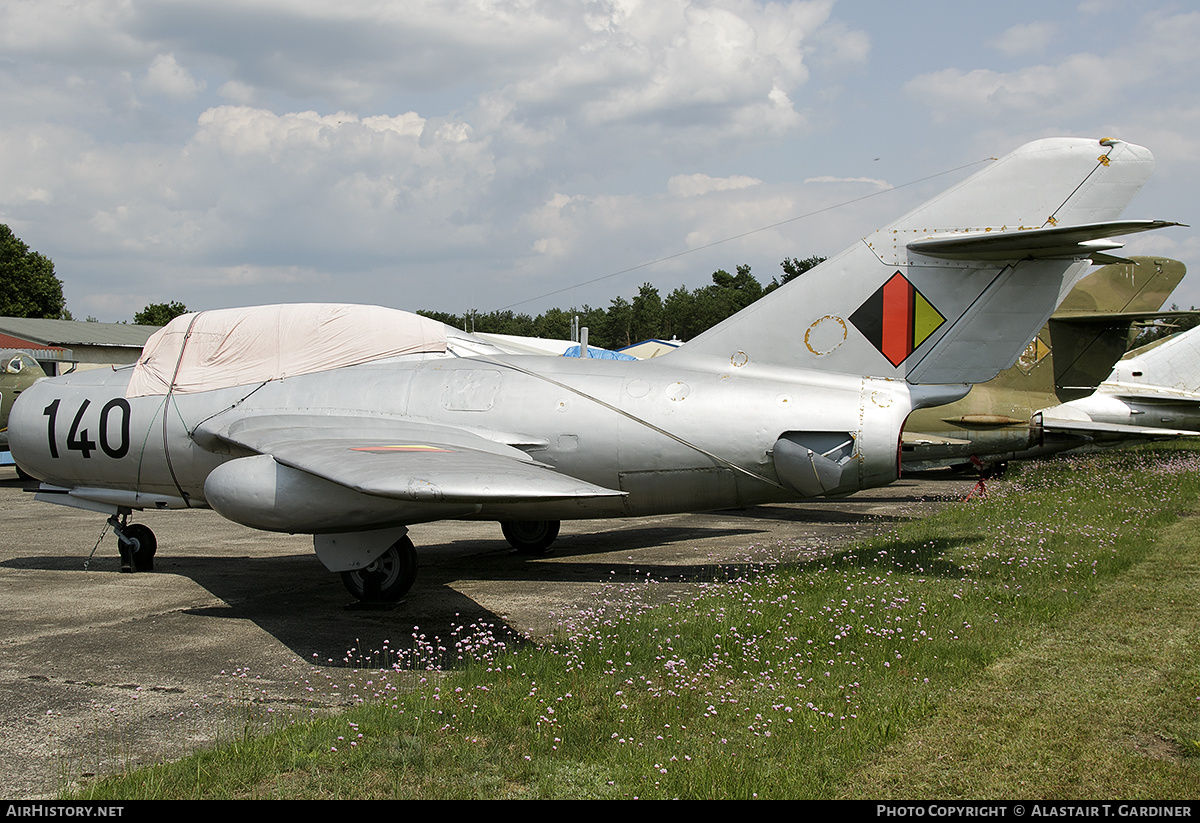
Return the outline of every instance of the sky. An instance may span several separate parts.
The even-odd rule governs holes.
[[[961,178],[1029,140],[1051,136],[1117,137],[1152,149],[1157,171],[1124,216],[1200,224],[1200,11],[1188,2],[875,2],[708,0],[0,0],[0,222],[53,261],[74,317],[124,321],[149,303],[181,301],[194,310],[283,302],[348,302],[460,313],[503,309],[536,314],[550,307],[603,306],[649,282],[662,293],[708,284],[713,271],[747,265],[764,284],[779,275],[784,257],[831,256]],[[1124,253],[1174,256],[1193,270],[1171,299],[1184,307],[1200,304],[1200,242],[1194,229],[1172,228],[1130,237]]]

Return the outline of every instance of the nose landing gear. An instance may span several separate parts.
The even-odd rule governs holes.
[[[154,567],[153,561],[157,546],[156,538],[151,530],[145,525],[128,523],[128,515],[112,515],[108,521],[118,539],[118,548],[121,560],[121,573],[127,573],[152,571]]]

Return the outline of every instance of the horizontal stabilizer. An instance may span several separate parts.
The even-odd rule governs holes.
[[[1195,310],[1176,310],[1172,311],[1122,312],[1077,312],[1069,314],[1056,313],[1052,319],[1058,323],[1086,325],[1109,324],[1113,325],[1122,324],[1126,326],[1133,323],[1163,320],[1182,319],[1186,318],[1191,319],[1196,318],[1200,313]]]
[[[976,260],[985,261],[1054,258],[1081,258],[1124,246],[1107,238],[1184,224],[1158,220],[1123,220],[1070,226],[946,234],[912,241],[907,244],[911,251],[930,257],[958,260]]]
[[[1192,436],[1200,436],[1200,432],[1195,431],[1136,426],[1125,424],[1106,423],[1080,420],[1056,420],[1044,419],[1041,427],[1048,432],[1056,432],[1086,434],[1112,435],[1125,438],[1132,437],[1159,439]]]

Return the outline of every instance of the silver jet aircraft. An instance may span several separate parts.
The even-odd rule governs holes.
[[[12,451],[21,467],[43,481],[39,499],[110,514],[127,570],[151,568],[156,541],[146,526],[129,522],[133,510],[210,507],[231,520],[257,529],[313,534],[316,555],[361,600],[393,601],[413,585],[418,561],[406,527],[438,519],[495,519],[517,551],[542,552],[554,541],[561,520],[717,509],[856,492],[897,479],[902,424],[912,409],[951,401],[1012,364],[1095,257],[1121,246],[1109,238],[1175,223],[1117,219],[1153,171],[1151,152],[1123,141],[1055,138],[1025,145],[676,350],[648,361],[506,355],[470,336],[417,316],[377,307],[294,305],[203,312],[178,318],[153,337],[136,367],[42,380],[22,394],[9,420]]]
[[[1040,411],[1044,425],[1094,432],[1097,441],[1117,440],[1124,431],[1133,430],[1136,436],[1149,437],[1156,431],[1174,434],[1200,434],[1200,326],[1153,343],[1129,353],[1116,365],[1108,379],[1091,395]]]

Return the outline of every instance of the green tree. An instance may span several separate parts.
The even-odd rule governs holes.
[[[486,314],[475,314],[474,319],[474,331],[479,332],[520,336],[534,336],[534,319],[527,314],[517,314],[510,310],[497,310]]]
[[[783,270],[782,279],[773,278],[764,290],[764,294],[769,293],[803,274],[828,259],[820,256],[813,256],[805,259],[784,258],[780,265]]]
[[[664,303],[664,337],[671,337],[687,341],[703,330],[695,320],[695,294],[683,286],[679,286],[669,294]]]
[[[652,338],[689,340],[824,261],[825,257],[813,256],[805,259],[785,258],[781,264],[783,271],[782,282],[775,278],[765,287],[752,275],[750,265],[737,265],[735,275],[722,270],[712,273],[712,284],[691,290],[681,285],[663,299],[653,284],[644,283],[632,301],[618,296],[611,301],[607,310],[585,306],[566,309],[552,308],[534,318],[507,311],[482,315],[473,310],[462,316],[423,310],[417,313],[469,331],[492,332],[557,339],[568,339],[574,318],[589,331],[589,346],[614,349]]]
[[[44,318],[59,319],[64,317],[65,303],[61,282],[55,275],[52,261],[42,254],[30,251],[27,245],[14,235],[7,225],[0,224],[0,316],[28,318]]]
[[[565,340],[570,338],[572,325],[573,313],[559,308],[552,308],[535,318],[535,336],[548,339],[558,339]]]
[[[430,319],[435,320],[459,329],[464,329],[464,318],[451,313],[421,309],[417,309],[415,313]]]
[[[572,316],[578,317],[580,328],[588,328],[588,344],[593,347],[610,348],[607,336],[608,319],[606,311],[601,308],[592,308],[587,303],[580,307],[570,309]]]
[[[163,303],[149,304],[141,311],[134,315],[134,325],[159,326],[164,326],[176,317],[189,313],[187,307],[181,302],[174,301],[170,303]]]
[[[631,304],[624,297],[618,296],[613,298],[606,313],[604,322],[593,338],[589,341],[590,345],[613,349],[621,348],[631,344],[631,325],[633,318],[633,310]]]
[[[761,283],[753,276],[749,265],[741,265],[736,268],[737,274],[732,275],[721,269],[712,274],[712,284],[693,292],[692,319],[694,325],[689,338],[714,326],[762,297],[764,293]]]
[[[780,285],[785,284],[825,261],[827,258],[820,256],[813,256],[808,258],[802,259],[785,258],[781,263],[781,267],[784,271]]]
[[[645,340],[659,338],[663,333],[664,312],[663,305],[658,290],[649,283],[644,283],[639,290],[639,294],[632,300],[632,313],[630,334],[631,344]]]

